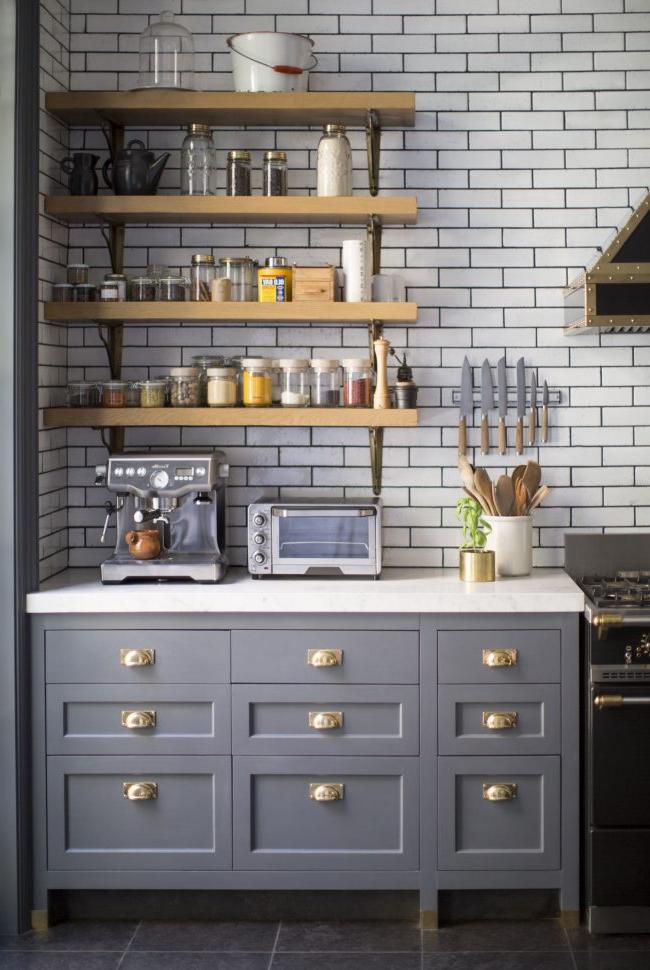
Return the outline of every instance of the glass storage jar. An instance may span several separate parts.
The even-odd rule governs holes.
[[[150,276],[139,276],[133,278],[130,282],[129,288],[130,298],[132,302],[151,302],[156,301],[158,296],[157,283],[156,279]]]
[[[105,274],[104,281],[107,283],[112,283],[118,287],[118,301],[126,301],[127,297],[128,281],[126,275],[122,274],[109,273]]]
[[[254,301],[255,270],[257,265],[254,259],[246,257],[224,257],[219,260],[219,276],[230,279],[231,283],[231,300],[236,302],[249,301]]]
[[[67,386],[67,407],[92,407],[97,403],[96,386],[93,382],[77,381],[75,382],[69,382]]]
[[[62,302],[72,302],[74,298],[73,293],[74,288],[73,285],[66,282],[54,283],[52,289],[52,298],[53,302],[61,303]]]
[[[72,296],[73,302],[83,303],[96,302],[97,298],[97,290],[94,284],[86,283],[82,283],[73,287]]]
[[[241,362],[242,370],[242,402],[245,407],[270,407],[272,403],[272,372],[273,362],[267,358],[243,358]]]
[[[191,260],[190,297],[191,301],[206,302],[211,301],[212,294],[211,290],[212,282],[215,276],[215,261],[214,256],[207,254],[194,254]]]
[[[75,285],[88,283],[89,279],[89,268],[88,264],[78,263],[71,263],[66,266],[67,280],[69,284]]]
[[[168,302],[183,302],[187,300],[189,288],[189,282],[186,277],[178,276],[169,276],[160,278],[158,282],[158,300]]]
[[[127,382],[120,380],[109,380],[101,383],[101,403],[103,407],[110,408],[123,408],[127,406],[126,402],[127,392]]]
[[[143,408],[162,408],[166,406],[166,382],[163,380],[150,379],[139,382],[139,406]]]
[[[263,195],[268,196],[287,196],[287,156],[285,151],[266,151],[263,156]]]
[[[345,407],[372,407],[373,373],[371,362],[368,358],[354,358],[341,361],[344,369],[343,394],[343,402]]]
[[[140,407],[140,381],[128,381],[125,396],[125,407]]]
[[[192,357],[192,366],[196,367],[199,374],[201,405],[205,405],[207,401],[207,372],[209,368],[216,368],[223,365],[223,357],[220,355],[196,355]]]
[[[238,397],[238,381],[236,368],[226,367],[218,367],[207,369],[207,404],[211,407],[229,407],[236,406]]]
[[[280,404],[285,407],[308,407],[310,402],[309,377],[309,359],[295,359],[280,359],[277,363],[280,370],[281,388]]]
[[[98,288],[99,302],[120,302],[120,287],[118,283],[106,279],[100,283]]]
[[[163,384],[164,388],[164,394],[165,406],[171,406],[170,381],[169,375],[158,375],[153,379]]]
[[[258,302],[281,303],[292,301],[292,269],[285,257],[273,256],[266,259],[265,266],[257,270],[258,284]]]
[[[217,158],[211,129],[208,125],[200,124],[189,124],[181,151],[181,195],[191,195],[206,196],[216,194],[217,186]]]
[[[138,88],[179,89],[192,90],[194,83],[194,44],[191,32],[175,20],[173,13],[166,11],[160,14],[160,20],[155,21],[142,31],[139,42],[139,65]]]
[[[226,194],[229,196],[251,196],[251,156],[249,151],[241,150],[227,152],[227,181]]]
[[[312,405],[316,407],[337,407],[340,403],[341,378],[340,361],[333,359],[311,359],[312,372],[311,397]]]
[[[351,147],[346,135],[345,126],[336,124],[326,124],[324,128],[324,133],[319,142],[317,156],[317,196],[350,196],[352,192],[352,158]]]
[[[199,407],[201,403],[200,396],[200,384],[198,367],[178,367],[170,370],[169,381],[170,405],[174,407]]]

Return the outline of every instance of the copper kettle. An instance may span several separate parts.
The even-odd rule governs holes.
[[[160,535],[157,529],[154,528],[150,529],[144,529],[126,532],[125,540],[133,557],[139,560],[147,560],[156,558],[160,555],[161,549],[161,542]]]

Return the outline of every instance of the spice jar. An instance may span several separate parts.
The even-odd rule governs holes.
[[[312,405],[316,407],[339,407],[341,382],[340,371],[341,366],[340,361],[333,359],[311,359],[312,375],[312,388],[311,393]]]
[[[219,275],[231,280],[231,300],[236,302],[253,301],[254,297],[254,286],[256,261],[247,257],[224,257],[219,260]]]
[[[192,256],[191,265],[190,296],[191,301],[208,302],[211,300],[211,285],[215,275],[215,261],[214,256],[207,254],[196,254]]]
[[[231,280],[228,278],[219,276],[214,278],[211,285],[211,296],[213,302],[228,302],[232,300],[232,287]]]
[[[68,407],[92,407],[96,403],[95,384],[83,381],[69,382],[67,386],[67,403]]]
[[[255,407],[269,407],[272,403],[272,361],[267,358],[243,358],[241,362],[242,370],[242,402],[244,406]]]
[[[370,360],[366,358],[354,358],[341,361],[344,369],[343,394],[343,402],[345,407],[372,407],[372,395],[373,373]]]
[[[207,372],[207,404],[211,407],[228,407],[237,405],[238,390],[237,369],[229,367],[221,367],[217,368],[209,368]]]
[[[154,378],[155,381],[162,383],[164,390],[164,406],[168,407],[171,403],[170,384],[170,380],[169,375],[159,375]]]
[[[126,406],[127,382],[119,380],[110,380],[102,382],[101,387],[101,403],[103,407],[110,408],[122,408]]]
[[[125,407],[136,407],[140,406],[140,381],[133,381],[131,382],[127,382],[127,386],[125,396]]]
[[[169,378],[170,398],[170,406],[175,407],[200,407],[200,385],[198,368],[192,367],[180,367],[171,369]]]
[[[73,293],[74,288],[73,285],[65,282],[62,282],[53,284],[52,291],[52,301],[59,303],[73,301],[74,298]]]
[[[158,282],[158,298],[160,301],[173,302],[182,302],[186,301],[189,288],[189,282],[185,277],[179,276],[168,276],[161,278]]]
[[[324,133],[319,142],[317,156],[317,196],[350,196],[352,192],[352,158],[351,147],[346,135],[345,126],[336,124],[326,124],[324,128]]]
[[[118,289],[118,301],[126,301],[127,297],[127,289],[128,283],[126,275],[122,274],[111,273],[105,275],[104,280],[108,283],[113,283],[117,285]]]
[[[139,405],[143,408],[161,408],[166,406],[166,381],[153,379],[151,380],[144,380],[139,383]]]
[[[287,196],[287,159],[286,152],[282,151],[266,151],[263,156],[263,195],[268,196]]]
[[[67,282],[72,285],[75,285],[88,283],[89,277],[89,268],[88,264],[78,263],[71,263],[67,265]]]
[[[207,371],[211,368],[217,368],[223,365],[223,357],[219,355],[196,355],[192,357],[192,364],[198,371],[200,386],[200,397],[201,405],[205,405],[207,401]]]
[[[308,375],[309,367],[309,359],[281,359],[277,362],[280,369],[281,385],[281,405],[285,407],[306,407],[310,404],[309,381]]]
[[[277,303],[283,303],[291,300],[292,292],[292,270],[285,257],[275,256],[266,258],[265,267],[257,270],[258,284],[258,302]]]
[[[84,303],[95,302],[97,299],[97,288],[92,284],[86,283],[73,286],[72,295],[73,302]]]
[[[130,283],[130,300],[136,302],[149,302],[156,301],[158,295],[157,290],[157,281],[151,276],[139,276],[132,279]]]
[[[120,288],[118,283],[104,279],[104,280],[99,286],[99,302],[120,302]]]
[[[202,124],[189,124],[181,151],[181,195],[193,195],[206,196],[215,194],[217,186],[217,159],[210,126]]]
[[[228,152],[227,159],[227,185],[226,194],[229,196],[249,196],[251,193],[251,156],[249,151],[238,150]]]

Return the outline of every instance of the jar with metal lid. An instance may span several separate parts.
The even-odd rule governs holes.
[[[258,302],[277,303],[291,302],[292,292],[292,269],[285,257],[274,256],[266,258],[265,267],[257,270],[258,282]]]
[[[207,375],[207,404],[211,407],[229,407],[236,406],[238,395],[238,381],[236,368],[228,367],[208,368]]]
[[[219,259],[219,277],[229,278],[231,282],[231,300],[238,302],[254,300],[254,289],[256,261],[247,257],[224,257]]]
[[[69,382],[67,386],[67,407],[93,407],[97,401],[96,386],[93,382],[79,381]]]
[[[120,302],[120,286],[118,282],[111,281],[104,279],[98,287],[99,299],[100,302]]]
[[[187,129],[187,134],[183,142],[181,152],[181,195],[189,195],[207,196],[216,194],[217,184],[217,158],[213,140],[212,129],[207,125],[194,123],[189,125]]]
[[[163,380],[152,379],[139,382],[139,406],[145,408],[162,408],[166,406],[166,382]]]
[[[249,196],[251,193],[251,156],[249,151],[244,150],[228,151],[227,160],[227,183],[226,194],[229,196]]]
[[[65,282],[54,283],[52,287],[52,298],[53,302],[61,303],[64,302],[71,302],[75,299],[73,293],[74,287],[72,284]]]
[[[334,359],[311,359],[312,374],[311,395],[312,405],[316,407],[337,407],[340,403],[341,379],[341,361]]]
[[[207,372],[209,368],[217,368],[223,365],[223,357],[220,355],[196,355],[192,357],[192,365],[196,367],[199,373],[201,405],[205,405],[207,401]]]
[[[350,196],[352,192],[352,156],[351,147],[346,134],[345,126],[337,124],[326,124],[324,128],[324,133],[319,142],[317,156],[317,196]]]
[[[94,284],[87,283],[83,283],[74,286],[72,293],[73,302],[83,303],[96,302],[97,298],[97,290]]]
[[[153,379],[163,384],[164,388],[164,396],[165,406],[167,407],[171,405],[170,382],[169,375],[158,375]]]
[[[104,282],[116,284],[118,288],[118,301],[126,301],[127,297],[127,291],[128,281],[125,274],[106,273],[104,277]]]
[[[140,407],[140,381],[128,381],[125,396],[125,407]]]
[[[179,276],[168,276],[160,278],[158,282],[158,298],[160,301],[173,302],[183,302],[187,300],[190,282],[185,277]]]
[[[200,384],[198,367],[178,367],[170,370],[169,382],[170,388],[170,406],[175,407],[199,407],[201,403],[200,396]]]
[[[304,407],[309,406],[310,400],[309,377],[309,360],[296,358],[297,359],[280,359],[277,363],[280,370],[281,386],[281,405],[285,407]]]
[[[130,299],[134,302],[152,302],[157,300],[158,294],[157,280],[151,276],[139,276],[131,279],[129,287]]]
[[[101,383],[101,403],[103,407],[110,408],[126,408],[127,382],[120,380],[109,380]]]
[[[265,151],[263,157],[263,167],[262,171],[263,179],[263,195],[268,196],[287,196],[287,156],[285,151]]]
[[[67,276],[67,282],[72,285],[85,284],[89,282],[89,268],[88,264],[80,263],[69,263],[66,268]]]
[[[272,403],[272,372],[273,362],[267,358],[243,358],[241,362],[242,370],[242,402],[244,406],[253,407],[270,407]]]
[[[192,301],[207,302],[211,301],[212,295],[211,289],[213,280],[215,277],[215,261],[214,256],[207,254],[194,254],[191,261],[190,298]]]
[[[354,358],[341,361],[344,370],[343,393],[343,401],[345,407],[372,407],[373,373],[370,358]]]

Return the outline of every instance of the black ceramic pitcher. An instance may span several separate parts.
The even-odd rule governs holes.
[[[99,157],[89,152],[79,152],[65,158],[61,162],[61,169],[68,177],[69,190],[71,195],[96,195],[98,191],[98,179],[95,167],[99,161]]]
[[[118,195],[152,195],[156,193],[159,181],[171,153],[164,153],[155,160],[154,153],[146,149],[143,142],[138,139],[129,141],[127,148],[118,151],[115,157],[107,160],[104,164],[102,171],[105,182]]]

